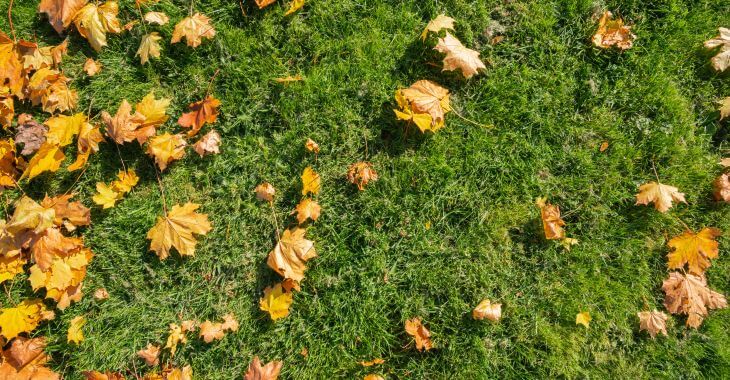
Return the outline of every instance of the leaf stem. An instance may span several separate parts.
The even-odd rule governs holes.
[[[15,0],[10,0],[9,2],[7,15],[8,19],[9,25],[10,30],[13,37],[13,42],[17,42],[15,30],[14,25],[12,19],[12,9],[14,1]]]
[[[160,191],[162,200],[163,210],[166,217],[167,217],[168,213],[167,207],[166,204],[166,198],[163,184],[162,183],[158,169],[154,162],[152,164],[155,171],[156,177]]]
[[[480,123],[470,119],[463,116],[457,111],[454,109],[450,110],[458,117],[464,121],[472,124],[479,127],[488,127],[487,125],[483,124]]]
[[[220,72],[220,68],[217,68],[213,76],[211,78],[207,87],[206,94],[205,98],[207,98],[209,96],[213,82],[216,77],[219,73]]]

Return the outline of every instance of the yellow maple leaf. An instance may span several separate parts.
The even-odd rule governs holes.
[[[395,97],[396,101],[400,108],[401,109],[394,109],[395,114],[398,119],[401,120],[413,122],[419,129],[423,133],[429,130],[434,132],[443,127],[444,125],[443,120],[439,123],[433,123],[433,120],[430,114],[426,113],[414,113],[409,103],[403,95],[402,90],[397,90]]]
[[[402,90],[402,95],[410,106],[414,113],[426,113],[430,115],[432,119],[432,125],[437,125],[444,122],[444,115],[451,111],[450,102],[449,91],[436,83],[428,80],[419,80],[410,87]]]
[[[683,268],[686,263],[691,273],[700,275],[704,273],[707,268],[711,266],[710,259],[717,258],[719,252],[718,243],[715,239],[723,234],[720,230],[715,228],[705,228],[696,234],[691,231],[686,231],[682,234],[671,239],[667,244],[673,250],[668,255],[668,265],[669,269],[678,269]]]
[[[429,32],[437,33],[441,30],[446,29],[454,30],[454,19],[443,14],[440,14],[434,19],[429,22],[426,27],[423,31],[421,35],[421,39],[425,40]]]
[[[310,193],[315,195],[319,193],[320,189],[320,176],[310,167],[306,167],[303,172],[301,176],[302,184],[303,184],[302,193],[305,196]]]
[[[637,37],[631,33],[629,26],[624,25],[623,20],[619,18],[615,20],[613,18],[613,14],[609,11],[606,10],[599,21],[599,26],[592,39],[593,44],[597,47],[606,49],[615,46],[621,50],[625,50],[631,48],[633,45],[633,40]]]
[[[677,187],[654,182],[650,182],[640,186],[638,195],[636,193],[636,205],[647,205],[651,202],[654,203],[656,210],[663,213],[667,212],[672,206],[672,202],[681,202],[686,203],[684,196],[684,193],[679,192]]]
[[[185,149],[187,143],[181,134],[177,134],[173,135],[168,133],[163,134],[152,137],[149,142],[146,153],[154,158],[161,171],[164,171],[171,162],[181,159],[185,154]]]
[[[269,313],[271,319],[275,321],[278,319],[286,317],[289,313],[289,308],[292,303],[292,292],[284,290],[281,283],[277,283],[272,287],[267,287],[264,291],[264,295],[260,300],[260,309]]]
[[[637,315],[640,321],[640,331],[645,330],[649,333],[653,340],[657,334],[661,333],[667,337],[666,324],[668,317],[664,312],[660,312],[655,309],[652,311],[645,311],[637,313]]]
[[[86,323],[86,318],[82,316],[77,316],[71,320],[67,333],[67,342],[70,343],[80,344],[84,339],[82,328]]]
[[[155,92],[150,92],[138,103],[136,105],[134,110],[145,117],[142,127],[149,126],[157,127],[165,123],[170,117],[165,113],[170,104],[170,98],[164,98],[156,99],[154,93]]]
[[[117,175],[118,179],[112,182],[111,187],[113,190],[119,193],[126,193],[130,191],[139,182],[139,178],[136,173],[133,169],[127,169],[126,171],[120,170]]]
[[[15,338],[19,334],[33,331],[43,319],[44,315],[48,310],[41,300],[37,299],[28,299],[23,301],[15,307],[11,308],[3,308],[0,312],[0,334],[8,340]]]
[[[86,116],[80,112],[72,116],[59,115],[49,118],[44,124],[49,127],[46,137],[46,142],[61,147],[67,146],[73,142],[73,138],[80,133],[82,125],[86,123]]]
[[[181,343],[186,345],[187,339],[185,332],[180,326],[172,322],[169,326],[169,334],[166,343],[165,348],[170,349],[170,355],[172,358],[175,354],[177,349],[177,345]]]
[[[592,318],[589,312],[585,311],[586,312],[581,312],[576,315],[576,322],[575,320],[576,325],[580,324],[587,328],[589,327],[589,324]]]
[[[212,228],[209,222],[206,214],[200,214],[195,211],[199,208],[199,204],[187,203],[183,206],[177,205],[173,206],[167,215],[158,217],[156,225],[147,233],[147,239],[151,239],[150,249],[156,253],[161,260],[167,258],[173,246],[181,256],[193,256],[195,252],[195,248],[197,241],[193,234],[203,235],[207,234]]]
[[[24,231],[31,230],[36,234],[40,234],[53,225],[55,216],[55,210],[51,207],[45,207],[39,204],[27,196],[23,196],[15,205],[15,210],[5,229],[9,233],[17,235]]]
[[[205,343],[210,343],[214,340],[221,340],[225,336],[225,332],[222,323],[214,323],[207,320],[200,324],[200,337],[202,337]]]
[[[140,57],[140,61],[142,65],[147,64],[145,63],[149,62],[150,57],[155,58],[159,58],[161,53],[161,47],[159,42],[162,38],[158,32],[152,32],[143,36],[138,49],[135,55]]]
[[[187,17],[182,20],[175,26],[172,37],[171,43],[177,43],[181,41],[182,37],[185,37],[187,45],[194,48],[201,44],[203,38],[211,39],[215,36],[216,32],[214,28],[210,23],[210,19],[199,13],[197,13],[190,17]]]
[[[41,0],[39,7],[39,12],[47,14],[50,23],[58,34],[62,34],[72,21],[75,15],[89,0],[68,0],[64,1],[56,0]]]
[[[459,40],[447,32],[445,38],[439,38],[438,43],[434,49],[442,53],[446,54],[443,61],[443,71],[448,71],[461,70],[462,74],[466,79],[470,79],[473,75],[477,74],[479,70],[486,70],[486,67],[479,57],[479,52],[473,50],[465,47]]]
[[[283,361],[274,361],[270,362],[265,365],[262,365],[258,356],[255,356],[252,361],[248,368],[248,370],[244,376],[244,380],[276,380],[278,377],[283,364]],[[260,0],[256,0],[257,2]]]
[[[315,221],[319,218],[321,210],[320,205],[315,201],[309,198],[304,198],[296,207],[293,213],[297,213],[297,220],[300,225],[304,223],[308,219]]]
[[[59,169],[61,164],[66,157],[60,149],[60,147],[52,144],[44,143],[30,160],[25,170],[21,176],[21,179],[26,177],[30,180],[47,171],[55,172]]]
[[[96,186],[97,193],[91,198],[96,204],[101,205],[105,209],[114,207],[116,202],[121,198],[121,195],[115,190],[104,183],[98,182]]]
[[[289,9],[285,12],[284,16],[287,16],[293,13],[302,8],[305,4],[305,0],[292,0]]]
[[[304,271],[307,269],[305,263],[309,260],[317,256],[313,241],[308,240],[304,238],[306,230],[298,227],[294,227],[284,231],[280,240],[269,254],[267,261],[268,266],[287,279],[291,279],[298,282],[304,278]]]
[[[67,170],[72,171],[77,170],[83,167],[92,153],[98,152],[99,148],[99,143],[104,141],[104,138],[98,126],[95,126],[87,122],[83,122],[80,128],[77,143],[77,157],[74,163],[70,164]]]
[[[118,10],[118,5],[116,1],[108,1],[100,5],[93,3],[87,4],[77,12],[74,18],[74,24],[81,35],[88,40],[93,49],[99,52],[107,43],[106,33],[120,33],[122,29],[117,18]]]
[[[24,256],[17,254],[19,255],[7,256],[0,255],[0,283],[3,283],[4,281],[11,280],[16,276],[24,272],[23,267],[27,262],[23,257]]]
[[[11,126],[14,116],[15,111],[13,99],[6,86],[5,87],[0,88],[0,124],[3,128],[7,128]]]
[[[546,239],[550,240],[561,239],[565,239],[565,232],[563,228],[565,224],[561,217],[559,206],[547,203],[546,198],[537,198],[536,205],[541,209],[541,218]]]
[[[145,116],[135,111],[132,115],[132,107],[125,98],[120,105],[115,115],[112,117],[108,112],[104,111],[100,114],[106,126],[106,132],[108,136],[118,144],[122,144],[126,142],[130,142],[136,139],[142,145],[149,137],[155,133],[154,128],[145,128],[142,126],[145,121]]]

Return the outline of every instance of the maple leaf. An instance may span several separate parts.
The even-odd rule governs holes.
[[[54,172],[58,170],[65,157],[59,146],[52,144],[44,143],[28,163],[25,170],[21,176],[21,179],[26,177],[30,180],[46,171]]]
[[[255,0],[256,3],[259,9],[262,9],[271,4],[275,2],[277,0]]]
[[[126,193],[130,191],[139,182],[139,178],[136,173],[133,169],[127,169],[126,171],[120,170],[117,175],[118,179],[112,182],[111,187],[113,190],[119,193]]]
[[[320,145],[310,138],[308,138],[305,143],[305,149],[316,154],[320,152]]]
[[[687,203],[684,197],[684,193],[680,193],[676,187],[659,183],[650,182],[640,186],[638,195],[636,193],[636,205],[647,205],[651,202],[654,202],[655,207],[659,212],[666,213],[672,206],[672,202],[680,202]]]
[[[62,147],[66,146],[72,143],[75,136],[79,134],[81,127],[86,121],[86,116],[80,112],[72,116],[60,115],[49,118],[44,124],[49,127],[46,137],[46,142],[55,145]]]
[[[72,21],[75,15],[89,0],[41,0],[39,7],[39,12],[47,14],[50,23],[58,34],[62,34]]]
[[[161,47],[159,42],[162,38],[158,32],[152,32],[143,36],[140,44],[135,56],[139,56],[141,64],[143,65],[149,62],[150,57],[159,58],[161,53]]]
[[[98,288],[94,293],[94,298],[100,301],[105,300],[109,298],[109,294],[107,290],[104,288]]]
[[[200,336],[204,341],[206,343],[210,343],[214,340],[220,340],[224,338],[225,334],[222,323],[214,323],[207,320],[200,324]]]
[[[302,195],[305,196],[310,193],[315,195],[319,193],[320,189],[320,176],[310,167],[306,167],[303,172],[301,176],[302,184],[303,184],[302,191]]]
[[[46,68],[57,67],[62,62],[63,56],[67,53],[68,43],[68,38],[60,44],[56,46],[51,46],[39,47],[34,44],[30,45],[26,44],[22,45],[23,54],[22,57],[24,70],[28,71],[37,70],[41,68]]]
[[[7,139],[5,140],[0,140],[0,192],[6,188],[11,188],[16,187],[16,179],[19,173],[16,166],[24,164],[24,160],[20,157],[16,157],[16,148],[12,139]]]
[[[349,181],[357,186],[359,191],[363,191],[366,185],[370,182],[374,182],[378,180],[378,175],[374,168],[372,164],[368,162],[358,162],[353,164],[349,167],[347,176]]]
[[[11,280],[19,274],[24,273],[23,267],[27,262],[22,255],[6,256],[0,255],[0,284],[7,280]]]
[[[166,216],[158,217],[156,225],[147,233],[147,239],[151,239],[150,249],[156,253],[161,260],[166,259],[169,255],[171,246],[175,248],[181,256],[193,256],[195,252],[195,247],[198,241],[192,234],[205,235],[212,229],[206,214],[200,214],[195,211],[199,208],[199,204],[187,203],[183,206],[177,205],[173,206]]]
[[[168,133],[155,136],[150,139],[146,153],[154,158],[161,171],[164,171],[171,162],[181,159],[185,154],[184,148],[188,145],[181,134],[172,135]]]
[[[28,299],[23,301],[15,307],[11,308],[4,308],[0,310],[0,334],[8,340],[13,339],[21,333],[27,333],[33,331],[43,319],[43,315],[47,311],[46,307],[40,299]]]
[[[433,346],[430,338],[431,334],[429,330],[423,325],[419,316],[414,318],[410,319],[405,322],[405,330],[409,335],[413,336],[415,341],[417,350],[420,351],[426,350],[427,351],[433,348]]]
[[[368,367],[385,363],[385,360],[381,358],[375,358],[375,359],[368,361],[362,361],[358,363],[364,367]]]
[[[722,72],[726,70],[730,65],[730,28],[719,27],[719,35],[714,38],[704,42],[704,47],[711,50],[719,47],[718,52],[711,60],[712,65],[715,70]]]
[[[730,117],[730,97],[726,97],[717,103],[721,106],[718,110],[720,114],[720,121],[721,121],[727,117]]]
[[[75,194],[65,194],[54,197],[48,197],[47,194],[41,203],[41,206],[47,209],[51,208],[55,211],[54,224],[57,226],[65,226],[68,231],[73,231],[76,227],[89,225],[91,223],[90,210],[78,201],[71,202],[70,200]]]
[[[265,288],[264,295],[260,300],[260,309],[269,313],[270,316],[273,321],[286,317],[289,313],[289,308],[293,300],[292,297],[293,296],[292,292],[284,289],[282,283],[276,283],[273,287],[269,286]]]
[[[300,9],[305,5],[305,0],[292,0],[289,9],[285,12],[284,16],[287,16],[294,13]]]
[[[76,92],[68,87],[69,79],[59,71],[44,67],[34,72],[27,84],[27,89],[28,97],[33,105],[42,105],[42,109],[46,112],[53,113],[58,111],[63,112],[70,110],[76,107],[78,96]]]
[[[18,118],[18,124],[16,128],[15,142],[23,145],[23,150],[19,153],[26,156],[35,153],[46,140],[47,127],[40,123],[32,119],[32,116],[25,114],[21,114]]]
[[[18,44],[0,30],[0,84],[7,86],[12,94],[17,96],[21,99],[24,97],[23,90],[25,79],[25,75]]]
[[[449,91],[434,82],[427,80],[421,80],[414,83],[411,87],[402,90],[402,94],[405,100],[409,103],[410,107],[414,113],[427,113],[432,119],[432,125],[435,126],[444,121],[444,115],[450,111]]]
[[[488,319],[491,321],[495,322],[501,319],[501,304],[497,303],[493,303],[488,299],[484,299],[473,309],[472,314],[473,319],[478,320]]]
[[[615,46],[621,50],[625,50],[631,48],[633,45],[633,40],[637,37],[630,32],[631,27],[625,25],[622,19],[613,20],[613,14],[609,11],[605,11],[599,21],[599,26],[592,39],[593,44],[597,47],[606,49]]]
[[[152,343],[148,343],[145,349],[142,349],[137,352],[137,356],[143,359],[147,365],[151,366],[155,366],[159,364],[159,360],[160,348]]]
[[[699,275],[703,274],[707,268],[711,266],[710,259],[717,258],[719,252],[718,243],[715,239],[723,233],[715,228],[705,228],[696,234],[690,231],[686,231],[682,234],[671,239],[667,245],[673,250],[668,255],[668,265],[669,269],[678,269],[683,268],[686,263],[691,273]]]
[[[181,343],[186,345],[187,341],[187,338],[182,328],[178,325],[172,322],[169,326],[169,334],[166,343],[165,348],[170,350],[170,355],[172,358],[175,354],[177,349],[177,345]]]
[[[121,195],[112,188],[102,182],[97,182],[96,187],[97,193],[91,198],[96,204],[100,205],[105,209],[111,208],[115,206],[116,202],[121,199]]]
[[[144,19],[147,23],[151,24],[164,25],[168,23],[169,22],[169,18],[165,13],[161,12],[148,12],[144,15]]]
[[[86,380],[124,380],[126,379],[122,374],[113,372],[104,372],[104,373],[96,371],[83,371],[82,373],[85,377]]]
[[[561,227],[565,226],[565,222],[561,218],[559,207],[546,202],[546,198],[537,198],[536,204],[541,210],[541,218],[546,239],[550,240],[559,239],[565,239],[565,230]]]
[[[726,173],[724,173],[719,176],[713,181],[713,192],[714,198],[718,201],[730,202],[730,176]]]
[[[86,322],[86,318],[82,316],[77,316],[71,320],[70,325],[67,332],[67,342],[70,343],[80,344],[84,339],[82,328]]]
[[[137,111],[132,115],[132,108],[125,98],[120,105],[114,117],[105,111],[101,113],[102,119],[106,126],[106,132],[109,137],[118,144],[122,144],[126,142],[130,142],[136,139],[141,144],[145,142],[150,135],[149,129],[143,128],[143,124],[146,120],[144,115]],[[150,134],[154,135],[155,131],[153,127]]]
[[[447,32],[445,38],[439,38],[438,44],[433,48],[442,53],[446,54],[443,61],[443,71],[453,71],[457,69],[461,70],[462,74],[466,79],[470,79],[473,75],[477,74],[480,69],[486,70],[486,67],[479,57],[479,52],[467,48],[456,38]]]
[[[272,202],[275,194],[275,188],[271,184],[267,182],[263,182],[257,186],[254,190],[256,197],[259,201],[263,201]]]
[[[262,365],[258,357],[259,356],[255,356],[252,361],[248,368],[247,372],[244,376],[244,380],[276,380],[278,377],[283,364],[283,361],[274,361],[270,362],[263,366]]]
[[[65,257],[54,257],[49,269],[45,271],[40,268],[38,263],[30,268],[29,280],[33,289],[46,288],[46,298],[52,299],[57,302],[57,307],[62,310],[69,306],[72,301],[80,301],[82,294],[81,289],[83,280],[86,274],[86,268],[93,256],[90,250],[83,248]]]
[[[83,167],[92,153],[98,152],[99,148],[99,143],[105,141],[99,127],[84,121],[80,128],[77,141],[77,157],[74,163],[71,164],[67,169],[71,171],[77,170]]]
[[[454,25],[455,21],[454,19],[443,14],[440,14],[434,19],[429,22],[426,27],[421,34],[421,39],[425,40],[429,32],[437,33],[444,29],[454,30]]]
[[[122,29],[117,18],[118,10],[118,5],[116,1],[108,1],[100,5],[92,3],[87,4],[76,13],[73,20],[76,28],[83,37],[87,39],[94,50],[98,52],[107,44],[106,33],[120,33]]]
[[[81,238],[67,237],[62,234],[59,229],[55,227],[47,228],[42,234],[35,234],[32,240],[31,253],[34,261],[42,271],[48,271],[55,258],[64,257],[72,252],[77,250],[83,246]]]
[[[645,311],[637,313],[637,315],[640,321],[640,331],[645,330],[649,333],[653,339],[658,333],[662,333],[663,335],[667,336],[666,326],[666,322],[668,317],[664,312],[660,312],[655,309],[653,312]]]
[[[23,196],[20,200],[16,202],[14,212],[11,218],[5,228],[6,231],[12,234],[17,235],[25,231],[31,230],[37,234],[41,234],[48,228],[52,227],[55,219],[55,212],[53,208],[48,207],[44,207],[27,196]]]
[[[589,324],[592,319],[589,312],[585,311],[586,312],[581,312],[576,315],[576,319],[575,322],[577,326],[579,324],[584,326],[585,328],[589,328]]]
[[[88,76],[92,77],[94,76],[101,71],[102,67],[102,65],[100,62],[96,61],[92,58],[87,58],[87,59],[84,64],[83,69],[87,74]]]
[[[164,98],[156,99],[154,93],[155,92],[149,92],[135,107],[136,113],[140,114],[144,117],[144,121],[142,123],[142,128],[155,128],[165,123],[170,118],[166,113],[170,103],[170,98]],[[154,129],[152,129],[151,133],[145,133],[145,135],[149,134],[149,136],[154,135]],[[146,138],[139,143],[144,143]]]
[[[198,140],[193,146],[195,152],[199,154],[201,158],[205,156],[205,155],[216,154],[220,153],[219,146],[221,141],[221,137],[217,131],[212,130]]]
[[[14,118],[14,113],[15,111],[13,98],[12,98],[8,88],[7,87],[0,88],[0,126],[4,128],[10,127]]]
[[[233,314],[229,313],[230,314],[225,314],[223,317],[224,321],[222,325],[222,329],[234,332],[239,330],[239,324],[238,322]]]
[[[44,352],[46,344],[45,338],[40,337],[31,339],[23,337],[17,337],[10,343],[10,347],[2,352],[2,359],[0,359],[0,377],[4,379],[23,380],[59,380],[60,376],[45,366],[49,358]]]
[[[304,198],[296,207],[293,213],[297,213],[297,220],[300,225],[304,223],[308,219],[315,221],[319,218],[321,210],[320,205],[315,201],[309,198]]]
[[[171,43],[177,43],[181,41],[182,37],[185,37],[187,45],[194,48],[201,44],[203,38],[211,39],[215,36],[216,32],[214,28],[210,23],[210,19],[199,13],[197,13],[192,16],[185,18],[176,24],[172,36]]]
[[[287,279],[291,279],[298,282],[304,278],[304,272],[306,268],[305,262],[317,256],[313,242],[304,238],[306,230],[298,227],[293,228],[285,230],[275,248],[269,253],[267,261],[268,266]]]
[[[663,280],[662,289],[665,293],[665,300],[664,305],[670,313],[688,315],[686,323],[688,327],[698,328],[704,319],[708,314],[708,310],[713,309],[721,309],[727,307],[727,301],[723,295],[708,289],[705,275],[683,274],[676,272],[671,272],[666,280]]]
[[[219,113],[218,107],[221,105],[220,101],[214,97],[209,95],[204,99],[200,101],[192,103],[188,106],[190,112],[184,113],[178,120],[179,125],[185,128],[191,128],[191,130],[187,133],[189,137],[196,135],[205,123],[211,123],[215,122]]]

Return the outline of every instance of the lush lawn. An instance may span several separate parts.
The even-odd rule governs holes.
[[[388,378],[434,379],[521,378],[689,378],[730,376],[730,310],[714,311],[698,331],[684,328],[684,317],[670,317],[669,337],[653,340],[638,330],[637,311],[663,307],[662,279],[666,277],[666,239],[683,231],[682,221],[694,229],[711,225],[730,232],[730,207],[713,202],[710,182],[723,169],[716,163],[727,149],[727,124],[718,123],[715,101],[730,94],[730,78],[713,74],[701,42],[716,35],[718,26],[730,27],[729,1],[680,1],[308,0],[303,12],[284,18],[285,1],[260,11],[247,0],[243,17],[237,0],[197,0],[192,7],[212,18],[219,35],[196,49],[168,43],[173,25],[188,13],[189,1],[163,0],[154,9],[167,12],[173,22],[162,28],[164,56],[143,67],[134,56],[143,30],[110,37],[109,46],[97,55],[75,31],[71,33],[69,55],[62,66],[80,94],[80,110],[114,112],[123,98],[136,103],[150,90],[173,99],[172,118],[162,130],[179,131],[174,122],[189,102],[201,99],[215,70],[220,69],[211,91],[222,101],[222,114],[215,127],[223,135],[222,154],[202,159],[191,152],[162,175],[168,205],[190,201],[200,203],[214,226],[193,258],[158,261],[144,237],[162,211],[161,197],[151,160],[135,143],[121,147],[121,156],[141,177],[140,185],[115,208],[105,211],[95,206],[85,240],[97,255],[89,268],[84,299],[35,332],[49,337],[53,368],[76,380],[87,369],[144,372],[145,365],[134,353],[149,342],[164,342],[169,323],[182,319],[214,319],[233,311],[241,324],[239,332],[209,346],[196,339],[181,347],[173,362],[177,365],[191,364],[198,379],[239,379],[253,356],[284,361],[282,377],[296,379],[357,378],[374,371]],[[300,199],[300,172],[309,164],[322,174],[322,217],[307,231],[318,250],[287,318],[274,323],[257,307],[263,288],[280,279],[265,263],[277,236],[269,208],[255,199],[252,189],[267,180],[279,189],[275,207],[281,222]],[[431,79],[451,89],[457,112],[486,126],[478,127],[450,114],[443,129],[433,136],[404,131],[392,114],[394,91],[419,79]],[[487,72],[468,81],[439,69],[439,56],[417,39],[427,21],[443,11],[458,20],[456,35],[491,64]],[[589,44],[595,25],[591,14],[603,8],[616,11],[635,26],[636,47],[624,53],[598,51]],[[685,192],[689,203],[664,214],[633,204],[638,185],[654,179],[653,165],[661,179]],[[569,235],[581,240],[570,252],[544,239],[534,198],[546,195],[563,209]],[[97,181],[110,182],[122,166],[116,149],[108,141],[73,188],[88,207]],[[15,27],[21,37],[48,43],[61,42],[44,17],[36,13],[37,0],[21,0],[13,8]],[[34,199],[66,191],[79,175],[62,170],[21,184]],[[707,273],[711,288],[730,294],[730,234],[721,238],[721,254]],[[436,350],[419,354],[402,328],[404,320],[420,315],[433,333]],[[361,159],[373,162],[382,179],[361,192],[344,180],[348,165]],[[503,319],[499,324],[472,321],[470,311],[483,297],[503,302]],[[65,344],[68,321],[81,313],[87,315],[86,340],[79,346]],[[98,58],[104,66],[101,74],[89,79],[81,70],[87,56]],[[122,23],[138,17],[132,0],[120,0]],[[31,290],[21,277],[10,288],[13,303]],[[282,87],[271,79],[300,72],[307,80]],[[323,150],[317,160],[303,148],[307,136],[319,142]],[[587,310],[594,317],[589,329],[574,325],[575,314]],[[102,304],[90,297],[97,287],[106,287],[112,297]],[[356,362],[379,357],[387,362],[367,370]],[[490,45],[491,32],[506,36],[500,44]],[[597,149],[604,139],[611,144],[605,153]],[[6,191],[3,198],[14,200],[19,192]]]

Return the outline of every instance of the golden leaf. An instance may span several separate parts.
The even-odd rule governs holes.
[[[177,43],[181,41],[182,37],[185,37],[188,46],[195,48],[201,44],[203,38],[211,39],[215,36],[216,32],[214,28],[210,23],[210,19],[199,13],[197,13],[190,17],[187,17],[182,20],[175,26],[172,37],[171,43]]]
[[[207,123],[211,123],[215,122],[219,113],[218,109],[221,104],[219,100],[214,97],[209,95],[203,100],[192,103],[188,106],[191,112],[184,113],[178,120],[179,125],[185,128],[192,128],[188,133],[189,137],[196,135],[201,128]]]
[[[152,32],[143,36],[140,44],[135,56],[139,56],[141,64],[143,65],[149,62],[150,57],[155,58],[159,58],[161,53],[161,47],[158,41],[162,39],[158,32]]]
[[[147,365],[151,366],[155,366],[159,364],[159,359],[160,349],[158,346],[148,343],[145,349],[139,350],[136,355],[141,358],[145,361]]]
[[[187,144],[182,135],[178,134],[172,135],[168,133],[157,135],[150,139],[146,153],[154,158],[161,171],[165,170],[171,162],[181,159],[185,154],[185,148]]]
[[[684,193],[680,193],[676,187],[659,183],[650,182],[640,186],[638,195],[636,193],[636,205],[647,205],[651,202],[654,202],[655,207],[659,212],[666,213],[672,206],[672,202],[680,202],[687,203],[684,197]]]
[[[100,72],[102,68],[102,64],[100,62],[96,61],[92,58],[87,58],[87,59],[84,64],[83,68],[87,75],[91,77],[95,76],[96,74]]]
[[[662,333],[663,335],[667,336],[666,326],[666,322],[668,317],[664,312],[660,312],[655,309],[653,312],[645,311],[637,313],[637,315],[640,321],[640,331],[645,330],[649,333],[653,339],[658,333]]]
[[[289,9],[285,12],[284,16],[287,16],[297,11],[303,7],[305,3],[305,0],[292,0]]]
[[[36,328],[43,318],[43,313],[47,311],[46,307],[40,299],[28,299],[23,301],[15,307],[11,308],[4,308],[0,310],[0,333],[5,339],[9,340],[15,338],[18,334],[31,332]]]
[[[73,138],[78,135],[83,124],[86,123],[86,116],[80,112],[72,116],[60,115],[49,118],[44,124],[49,127],[46,137],[46,142],[61,147],[67,146],[73,142]]]
[[[292,302],[292,292],[284,290],[281,283],[277,283],[272,287],[267,287],[264,291],[264,295],[260,300],[260,309],[269,313],[271,319],[275,321],[281,318],[288,316],[290,307]]]
[[[304,238],[306,230],[298,227],[294,227],[284,231],[280,240],[269,254],[267,262],[268,266],[287,279],[291,279],[298,282],[304,278],[304,272],[306,268],[305,262],[317,256],[313,242]]]
[[[70,343],[80,344],[84,339],[82,328],[86,322],[86,318],[82,316],[77,316],[71,320],[70,325],[67,332],[67,342]]]
[[[696,234],[690,231],[686,231],[682,234],[671,239],[667,244],[672,250],[668,255],[668,265],[669,269],[678,269],[683,268],[686,263],[691,273],[699,275],[703,274],[707,268],[711,266],[710,259],[717,258],[719,252],[718,243],[715,239],[723,234],[721,231],[715,228],[705,228]]]
[[[444,29],[454,30],[454,24],[455,20],[443,14],[440,14],[434,19],[429,22],[426,27],[423,31],[421,35],[421,39],[425,40],[429,32],[436,33]]]
[[[308,138],[305,143],[305,148],[309,151],[314,153],[317,154],[321,151],[320,150],[319,144],[310,138]]]
[[[210,343],[214,340],[222,340],[225,334],[222,323],[214,323],[210,321],[205,321],[200,324],[200,337],[202,337],[205,343]]]
[[[169,22],[169,18],[165,13],[161,12],[147,12],[144,16],[144,20],[148,23],[152,24],[163,25],[167,24]]]
[[[263,182],[257,186],[254,190],[256,197],[259,201],[263,201],[272,202],[275,194],[275,188],[271,184],[267,182]]]
[[[93,3],[87,4],[77,12],[74,18],[74,24],[81,35],[88,40],[93,49],[99,52],[107,43],[106,33],[121,33],[121,26],[117,18],[118,10],[118,5],[116,1],[108,1],[98,6]]]
[[[57,145],[47,143],[43,143],[39,149],[29,162],[25,170],[21,176],[21,179],[26,177],[30,180],[46,171],[56,172],[65,158],[65,156]]]
[[[473,319],[478,320],[488,319],[494,322],[501,320],[501,304],[497,303],[493,303],[488,299],[484,299],[473,309],[472,314]]]
[[[279,361],[274,361],[270,362],[263,366],[262,365],[257,355],[252,360],[247,372],[244,376],[244,380],[276,380],[280,372],[283,362]]]
[[[170,118],[166,113],[170,103],[170,98],[164,98],[156,99],[154,93],[155,92],[150,92],[138,103],[136,104],[135,108],[136,112],[144,116],[144,120],[142,123],[142,127],[156,127],[165,123]]]
[[[449,102],[449,91],[434,82],[427,80],[421,80],[416,82],[409,88],[402,90],[402,94],[404,98],[410,105],[414,113],[426,113],[430,115],[432,119],[432,125],[443,123],[445,114],[451,110]]]
[[[565,239],[565,230],[561,227],[565,226],[565,222],[561,218],[559,207],[546,202],[546,198],[538,198],[536,204],[541,210],[541,217],[545,236],[547,240],[561,239]]]
[[[613,20],[613,14],[609,11],[605,11],[599,21],[599,26],[592,39],[594,45],[597,47],[606,49],[615,46],[621,50],[625,50],[631,48],[633,45],[633,40],[637,37],[630,32],[631,27],[625,25],[622,19]]]
[[[589,324],[592,319],[589,312],[585,311],[587,312],[581,312],[576,315],[576,320],[575,322],[577,326],[579,324],[584,326],[585,328],[589,328]]]
[[[212,229],[206,214],[200,214],[195,211],[199,208],[199,204],[187,203],[183,206],[177,205],[173,206],[166,216],[158,217],[156,225],[147,233],[147,239],[151,239],[150,249],[156,253],[161,260],[167,258],[173,246],[181,256],[193,256],[195,252],[195,247],[198,241],[192,234],[205,235]]]
[[[349,181],[357,186],[359,191],[363,191],[366,185],[370,182],[374,182],[378,180],[378,175],[374,168],[372,164],[368,162],[358,162],[353,164],[349,167],[347,176]]]
[[[108,136],[118,144],[122,144],[126,142],[130,142],[136,139],[141,144],[145,142],[150,135],[154,135],[155,131],[154,128],[143,128],[143,124],[146,120],[145,116],[138,112],[131,114],[132,108],[125,98],[120,105],[114,117],[105,111],[101,113],[102,119],[106,126],[106,132]]]
[[[306,167],[302,173],[301,178],[303,186],[302,191],[302,195],[305,196],[310,193],[315,195],[319,193],[320,189],[320,176],[310,167]]]
[[[443,61],[443,71],[448,71],[461,70],[462,74],[466,79],[470,79],[473,75],[477,74],[480,69],[486,70],[486,67],[479,57],[479,52],[464,47],[460,41],[447,32],[445,38],[439,38],[438,43],[434,49],[442,53],[446,54]]]
[[[315,221],[319,218],[321,210],[320,205],[315,201],[309,198],[304,198],[296,207],[294,211],[297,215],[297,220],[300,225],[304,223],[308,219]]]
[[[121,195],[112,188],[105,184],[101,182],[97,182],[96,187],[97,193],[91,198],[95,203],[103,207],[103,209],[106,209],[114,207],[117,201],[121,199]]]
[[[206,155],[215,154],[220,153],[219,147],[221,140],[221,136],[216,130],[212,130],[198,140],[193,146],[194,150],[202,157]]]
[[[41,0],[39,7],[39,12],[47,14],[50,23],[58,34],[62,34],[72,21],[75,15],[89,0]]]
[[[427,351],[433,348],[433,345],[430,338],[431,334],[429,330],[423,325],[420,318],[416,317],[417,318],[410,319],[405,322],[405,330],[409,335],[413,336],[415,341],[417,350],[420,351],[426,350]]]

